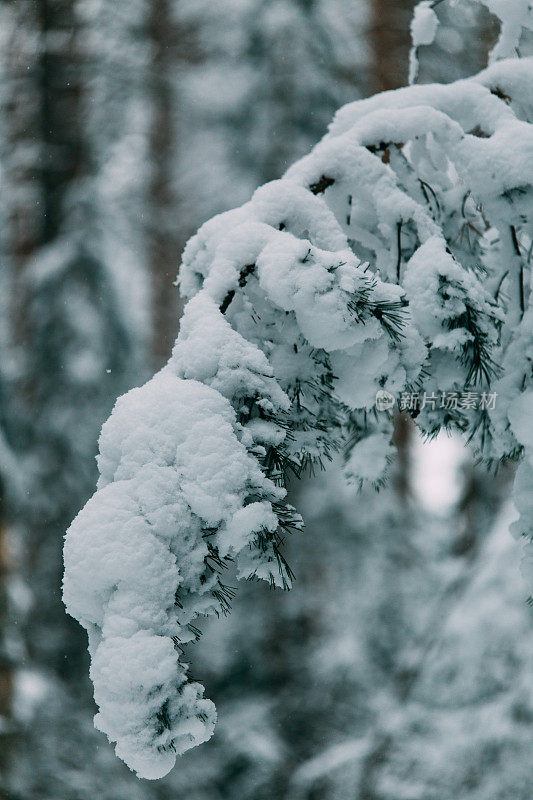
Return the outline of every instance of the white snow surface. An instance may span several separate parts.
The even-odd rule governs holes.
[[[413,84],[417,78],[418,68],[417,49],[419,46],[432,44],[436,35],[439,23],[438,18],[433,8],[433,4],[432,0],[422,0],[414,9],[413,17],[411,23],[411,30],[412,48],[410,53],[409,68],[409,84]]]
[[[98,726],[116,745],[116,752],[140,777],[157,778],[171,770],[177,755],[210,738],[216,713],[199,684],[189,679],[180,648],[198,637],[197,619],[226,609],[228,591],[221,578],[231,559],[238,577],[255,577],[288,588],[291,577],[278,548],[287,526],[300,527],[299,517],[285,502],[284,473],[325,460],[348,439],[347,471],[353,480],[379,483],[393,454],[391,414],[374,414],[376,391],[384,389],[396,395],[417,389],[437,399],[415,418],[423,433],[434,434],[441,426],[470,432],[474,448],[493,458],[525,453],[515,485],[515,503],[522,517],[512,526],[529,552],[533,523],[532,410],[533,316],[525,306],[530,286],[526,254],[533,240],[531,225],[533,191],[532,58],[498,62],[475,78],[444,86],[413,86],[350,104],[338,112],[323,140],[280,179],[260,188],[246,205],[207,221],[185,247],[180,278],[181,292],[189,299],[170,361],[152,380],[119,399],[101,434],[98,489],[70,526],[65,543],[64,599],[68,612],[88,629]],[[498,392],[497,404],[484,412],[471,407],[448,409],[439,403],[443,393],[492,389]],[[420,44],[432,31],[426,3],[423,19],[414,26]],[[524,575],[533,584],[533,557],[526,552]]]

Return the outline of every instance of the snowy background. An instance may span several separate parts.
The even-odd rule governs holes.
[[[488,475],[473,465],[459,440],[441,438],[427,445],[406,425],[399,432],[400,460],[390,483],[378,493],[347,486],[338,463],[291,489],[308,527],[288,542],[288,559],[298,578],[290,594],[255,583],[241,585],[228,618],[208,624],[194,657],[194,673],[217,704],[220,722],[211,741],[185,754],[166,778],[154,783],[138,780],[115,756],[105,737],[95,731],[85,632],[63,612],[61,592],[63,532],[95,487],[97,435],[118,394],[142,382],[168,358],[182,306],[173,284],[184,243],[204,220],[247,199],[256,186],[279,176],[321,136],[338,105],[407,82],[411,2],[397,0],[18,0],[0,6],[0,576],[0,796],[13,800],[268,800],[530,800],[533,795],[533,618],[518,571],[518,551],[507,530],[515,512],[507,501],[511,474]],[[495,37],[495,23],[479,6],[464,2],[452,18],[443,6],[436,43],[420,52],[420,81],[450,81],[481,69]]]

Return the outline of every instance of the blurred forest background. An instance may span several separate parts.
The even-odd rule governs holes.
[[[308,528],[288,543],[289,559],[298,579],[289,595],[255,583],[241,586],[231,616],[208,626],[195,657],[195,674],[218,705],[219,723],[212,741],[182,756],[172,774],[157,782],[139,781],[115,756],[105,738],[94,730],[85,632],[65,615],[61,601],[62,539],[68,524],[95,488],[97,437],[117,395],[142,382],[167,359],[178,328],[180,305],[174,282],[184,242],[206,218],[245,201],[257,185],[277,177],[319,138],[339,104],[406,83],[411,0],[2,0],[0,14],[0,796],[6,800],[426,800],[530,800],[533,795],[533,611],[526,605],[517,568],[518,551],[508,533],[507,475],[489,476],[468,462],[460,444],[445,440],[429,448],[414,440],[407,422],[396,425],[400,454],[394,481],[378,494],[346,486],[337,465],[294,488]],[[438,6],[442,22],[436,43],[421,54],[421,81],[448,81],[481,69],[496,32],[492,19],[474,3],[458,3],[451,14],[445,2]]]

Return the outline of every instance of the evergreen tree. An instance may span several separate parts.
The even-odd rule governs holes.
[[[120,399],[100,438],[100,487],[70,529],[66,544],[65,600],[70,611],[88,628],[99,725],[117,743],[117,753],[143,777],[158,777],[169,770],[178,754],[210,737],[215,719],[213,707],[179,658],[183,647],[198,636],[196,617],[227,610],[233,591],[222,576],[231,562],[238,577],[256,577],[287,588],[293,576],[281,549],[285,535],[301,526],[300,517],[285,500],[286,475],[327,459],[346,441],[346,472],[354,482],[381,484],[392,456],[390,416],[373,412],[377,392],[413,394],[417,386],[425,390],[423,404],[407,407],[427,435],[444,428],[467,432],[474,445],[489,458],[513,458],[530,445],[526,416],[530,375],[526,362],[530,336],[525,259],[530,194],[526,143],[532,134],[526,121],[528,60],[498,62],[475,78],[447,86],[411,87],[347,106],[338,113],[326,138],[279,181],[260,188],[249,203],[204,225],[185,249],[181,278],[181,290],[190,298],[171,360],[149,383]],[[529,529],[527,491],[531,468],[527,456],[520,465],[515,498],[523,519],[516,527],[525,535]],[[436,25],[431,4],[423,3],[413,26],[414,46],[428,43]],[[504,13],[498,53],[515,44],[521,30]],[[501,399],[496,411],[488,402],[493,385]],[[481,394],[481,405],[471,402],[475,389]],[[498,156],[498,175],[489,167]]]

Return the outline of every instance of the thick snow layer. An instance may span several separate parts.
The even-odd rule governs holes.
[[[205,565],[209,553],[204,534],[216,526],[220,531],[220,555],[238,555],[262,529],[271,530],[278,525],[270,503],[265,500],[242,507],[251,496],[280,496],[240,440],[242,434],[230,403],[215,390],[194,380],[181,380],[167,367],[142,387],[120,398],[101,435],[99,463],[101,475],[99,489],[71,525],[65,541],[64,599],[68,610],[90,631],[91,671],[99,712],[95,724],[117,743],[117,754],[142,777],[160,777],[171,768],[177,755],[210,737],[216,717],[212,703],[202,698],[202,686],[187,682],[186,665],[181,664],[174,640],[184,642],[194,637],[187,625],[199,615],[217,610],[212,577]]]
[[[438,25],[438,19],[436,14],[432,7],[433,3],[429,0],[424,0],[416,6],[411,23],[411,29],[412,41],[414,46],[427,45],[431,44],[434,40]]]
[[[444,86],[413,86],[350,104],[338,112],[323,140],[280,179],[260,188],[248,203],[205,223],[185,247],[179,281],[189,300],[169,363],[150,382],[119,399],[101,434],[98,488],[66,535],[64,597],[67,609],[88,631],[99,726],[116,744],[117,754],[141,776],[155,778],[167,773],[180,753],[206,740],[212,733],[216,712],[181,660],[181,646],[198,638],[198,618],[226,611],[233,592],[222,579],[230,563],[238,577],[262,579],[289,588],[292,576],[281,551],[283,537],[302,522],[286,501],[285,475],[322,462],[345,445],[346,471],[352,481],[379,484],[393,455],[391,412],[376,409],[376,393],[425,397],[424,406],[407,405],[423,433],[432,435],[444,428],[468,433],[475,450],[492,459],[524,456],[516,478],[515,502],[521,516],[512,529],[525,540],[524,574],[532,587],[533,484],[531,418],[533,359],[533,313],[528,307],[533,187],[532,59],[497,62],[475,78]],[[430,40],[435,24],[428,2],[419,7],[413,30],[417,45]],[[518,3],[492,4],[505,23],[501,42],[506,42]],[[497,402],[482,407],[476,401],[494,391]]]

